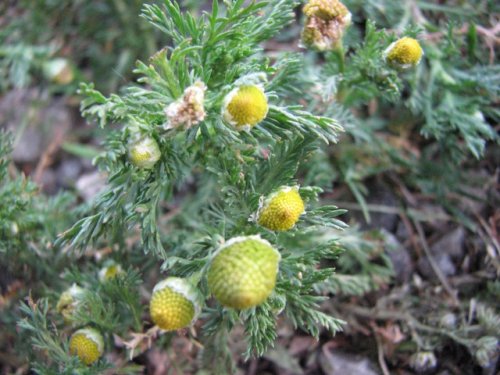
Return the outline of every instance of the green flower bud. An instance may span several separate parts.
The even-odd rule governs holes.
[[[144,136],[137,139],[132,139],[129,144],[129,159],[131,163],[138,168],[151,169],[161,157],[161,152],[159,148],[158,144],[154,138],[148,136]]]
[[[101,282],[109,281],[110,280],[123,273],[123,270],[120,264],[118,264],[113,261],[107,261],[104,266],[100,269],[99,274],[99,278]]]
[[[65,321],[69,323],[73,320],[73,316],[75,312],[79,307],[85,293],[84,289],[75,284],[72,285],[72,286],[62,293],[60,297],[56,306],[56,310],[63,315]]]

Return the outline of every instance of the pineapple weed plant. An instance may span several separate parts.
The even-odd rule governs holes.
[[[347,7],[336,1],[309,1],[303,8],[302,46],[320,53],[283,53],[270,60],[259,46],[277,35],[294,19],[297,1],[264,1],[247,3],[238,0],[212,3],[212,11],[197,18],[181,11],[177,3],[167,1],[161,6],[145,4],[142,15],[168,38],[168,47],[156,52],[147,63],[137,62],[138,83],[106,98],[90,84],[81,84],[82,114],[107,130],[106,151],[94,161],[109,177],[108,189],[91,204],[69,210],[75,201],[68,193],[46,200],[38,198],[34,184],[8,171],[9,138],[2,133],[2,235],[2,251],[17,262],[6,264],[12,275],[26,271],[26,264],[36,270],[25,279],[35,297],[49,297],[23,304],[19,349],[30,353],[32,367],[39,373],[98,373],[113,366],[101,356],[114,344],[127,349],[129,357],[139,354],[146,344],[167,345],[178,328],[202,344],[201,367],[212,368],[215,374],[234,371],[227,336],[236,324],[243,324],[247,346],[245,357],[262,355],[276,340],[276,320],[282,314],[296,327],[318,337],[323,326],[333,334],[342,328],[342,321],[319,310],[320,303],[331,293],[362,294],[391,276],[390,266],[384,254],[374,261],[373,242],[366,240],[356,228],[349,228],[337,218],[346,211],[318,203],[319,194],[330,187],[333,178],[346,183],[370,217],[364,199],[363,178],[384,171],[404,171],[409,185],[434,194],[446,207],[449,190],[460,189],[456,184],[445,183],[462,177],[456,165],[463,163],[468,152],[480,158],[486,141],[496,138],[486,119],[499,119],[494,104],[498,89],[491,80],[497,69],[496,65],[481,65],[477,31],[471,21],[466,32],[459,32],[452,26],[435,40],[421,45],[418,39],[422,30],[436,28],[422,13],[415,19],[411,5],[391,2],[394,13],[381,15],[375,10],[361,41],[348,35],[360,4],[353,2]],[[422,124],[421,133],[435,140],[420,157],[377,137],[382,124],[379,112],[393,108],[401,109],[394,122],[409,121],[413,127]],[[494,349],[495,313],[485,308],[478,338],[455,336],[457,341],[468,348],[480,364],[486,363]],[[344,127],[347,134],[345,147],[334,146],[335,170],[330,166],[327,144],[336,143]],[[140,298],[146,289],[141,279],[153,275],[157,284],[149,292],[149,306]],[[121,373],[140,371],[124,357],[117,361]],[[461,64],[447,62],[465,48],[469,59]],[[374,158],[361,169],[353,161],[362,147],[364,160]],[[373,21],[398,25],[390,32],[378,28]],[[380,107],[374,111],[367,106],[376,100]],[[416,337],[417,345],[425,350],[426,346]],[[77,221],[64,232],[62,226]],[[39,350],[32,354],[29,343]],[[432,168],[435,178],[427,176]],[[404,17],[395,17],[399,9]]]

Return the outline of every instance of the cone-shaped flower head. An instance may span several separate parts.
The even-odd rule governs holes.
[[[257,223],[266,228],[275,231],[285,231],[294,227],[300,216],[304,211],[304,203],[298,191],[298,186],[292,187],[285,186],[281,188],[276,192],[267,197],[261,204],[257,213]]]
[[[267,116],[268,110],[268,104],[267,97],[262,88],[258,85],[242,85],[233,89],[224,99],[223,114],[224,120],[236,127],[237,130],[248,130],[259,123]]]
[[[155,139],[149,136],[143,136],[137,138],[133,137],[129,143],[129,159],[132,164],[139,168],[143,168],[147,169],[152,168],[161,157],[161,152],[159,148],[158,144]]]
[[[394,42],[385,50],[384,55],[385,60],[391,65],[396,67],[400,69],[408,69],[413,67],[417,65],[420,61],[423,55],[423,51],[418,41],[415,39],[408,37],[404,37]]]
[[[181,329],[189,326],[196,320],[201,311],[203,300],[199,292],[190,282],[185,279],[174,277],[170,277],[156,284],[154,288],[150,303],[150,312],[153,322],[162,329],[167,331]]]
[[[342,37],[345,31],[349,26],[351,22],[351,14],[347,8],[338,0],[311,0],[304,6],[303,11],[306,16],[305,26],[302,32],[302,41],[303,45],[320,51],[324,51],[333,50],[341,46]]]
[[[88,328],[81,329],[75,332],[71,337],[69,345],[70,353],[77,356],[85,365],[90,365],[97,361],[102,355],[104,351],[104,344],[102,335],[95,329],[86,327]]]
[[[75,311],[78,307],[84,295],[85,291],[84,289],[75,284],[74,284],[62,293],[60,297],[56,306],[56,310],[63,315],[66,322],[71,322],[73,315]]]
[[[269,243],[258,236],[234,237],[216,251],[208,272],[208,285],[211,292],[222,305],[238,309],[246,309],[260,304],[265,301],[274,289],[280,260],[280,253]]]
[[[165,127],[167,129],[171,129],[180,127],[189,128],[203,121],[205,117],[204,101],[206,86],[203,82],[197,81],[191,86],[185,89],[182,97],[178,100],[172,103],[165,108],[165,113],[167,120]]]

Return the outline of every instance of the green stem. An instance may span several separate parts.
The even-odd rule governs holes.
[[[192,274],[187,278],[190,283],[194,286],[197,286],[200,282],[202,277],[205,272],[205,268],[207,268],[208,267],[203,267],[203,268],[196,272],[195,272]],[[207,261],[204,263],[208,265],[209,263],[208,258]]]
[[[140,318],[140,314],[137,308],[139,307],[137,306],[131,306],[130,310],[131,310],[133,317],[135,329],[138,332],[140,332],[142,328],[142,323]]]
[[[333,52],[333,53],[337,60],[339,75],[343,76],[345,72],[345,52],[342,43],[340,43],[340,44]],[[339,84],[339,86],[337,94],[337,99],[339,102],[343,102],[344,97],[345,98],[347,89],[343,80],[341,80]]]
[[[338,47],[334,52],[338,60],[339,72],[340,74],[344,74],[345,70],[345,52],[342,44],[341,43]]]

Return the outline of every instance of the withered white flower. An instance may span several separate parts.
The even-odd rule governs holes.
[[[206,86],[202,81],[197,81],[192,85],[185,89],[182,97],[165,108],[165,113],[167,120],[164,125],[165,129],[173,129],[183,127],[187,129],[199,123],[204,120],[206,115],[204,107],[204,101]]]

